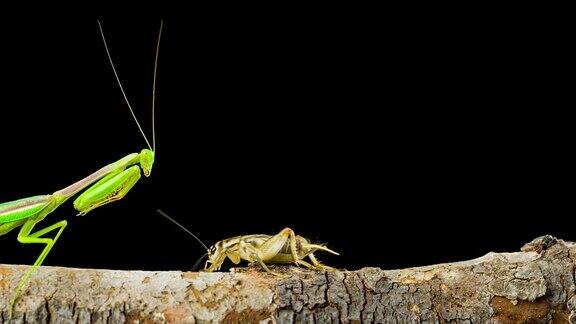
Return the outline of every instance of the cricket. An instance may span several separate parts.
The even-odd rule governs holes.
[[[144,148],[138,153],[133,153],[105,166],[86,177],[65,188],[46,195],[39,195],[8,202],[0,203],[0,236],[7,234],[16,228],[20,228],[17,239],[21,244],[43,244],[44,248],[31,267],[29,267],[18,283],[10,304],[10,310],[28,281],[33,274],[43,262],[66,227],[68,221],[62,220],[41,229],[35,230],[36,226],[50,214],[72,197],[83,191],[73,202],[74,208],[78,211],[78,215],[85,215],[94,209],[123,198],[138,181],[142,173],[149,178],[154,163],[156,142],[155,137],[154,113],[155,105],[156,79],[160,41],[163,25],[161,21],[156,47],[152,92],[152,146],[148,140],[137,119],[125,93],[113,63],[100,21],[97,22],[107,55],[118,84],[134,120],[143,136],[149,148]],[[52,231],[57,231],[53,237],[46,236]]]
[[[267,272],[274,275],[283,276],[270,270],[266,264],[293,264],[297,266],[303,266],[311,270],[328,271],[335,271],[335,268],[322,264],[316,257],[314,253],[318,251],[323,251],[338,255],[338,253],[322,245],[310,243],[308,239],[296,234],[291,228],[285,228],[276,235],[254,234],[238,236],[222,240],[217,242],[209,248],[191,232],[182,225],[161,210],[157,210],[157,212],[181,228],[196,239],[202,245],[206,248],[208,259],[205,264],[204,271],[211,272],[220,270],[226,258],[230,259],[234,264],[238,264],[243,260],[253,263],[257,263]],[[307,257],[311,262],[303,260]]]

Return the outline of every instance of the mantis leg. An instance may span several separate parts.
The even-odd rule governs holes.
[[[11,309],[18,296],[30,277],[42,263],[61,234],[64,229],[67,225],[67,221],[64,220],[42,229],[34,233],[31,233],[36,224],[36,220],[28,220],[22,227],[17,238],[20,243],[27,244],[45,244],[44,249],[36,260],[32,267],[29,268],[19,282],[17,286],[10,304],[10,309]],[[58,231],[54,238],[42,238],[42,236],[58,228]]]
[[[137,182],[141,176],[139,166],[134,165],[124,170],[121,169],[113,171],[93,185],[80,195],[74,202],[74,207],[80,212],[79,215],[84,215],[90,211],[101,206],[123,198]]]

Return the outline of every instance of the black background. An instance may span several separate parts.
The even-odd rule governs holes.
[[[475,258],[491,251],[517,251],[522,244],[544,233],[575,241],[573,197],[574,171],[574,119],[568,117],[573,107],[562,100],[568,93],[568,44],[552,29],[517,24],[494,26],[492,22],[446,21],[413,17],[370,19],[337,15],[227,15],[198,13],[187,19],[166,19],[159,62],[157,101],[157,156],[151,178],[143,178],[124,199],[77,218],[71,201],[46,218],[42,225],[68,218],[70,224],[46,260],[47,265],[100,268],[158,270],[188,269],[204,251],[194,240],[154,211],[160,207],[209,244],[239,234],[264,233],[273,234],[285,227],[341,252],[341,256],[319,255],[329,265],[351,269],[367,266],[395,268]],[[130,116],[114,78],[99,35],[95,16],[81,19],[22,19],[0,22],[3,41],[0,119],[1,167],[0,201],[51,193],[132,152],[138,152],[146,146]],[[120,78],[147,134],[151,134],[150,108],[153,59],[159,19],[103,18],[102,22]],[[32,263],[42,248],[17,244],[15,231],[0,238],[2,263]]]

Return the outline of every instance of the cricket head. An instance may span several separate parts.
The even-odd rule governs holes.
[[[226,257],[226,253],[225,253],[223,245],[223,241],[219,241],[208,249],[208,259],[206,262],[204,270],[208,272],[213,272],[211,271],[219,270]]]
[[[145,176],[148,177],[150,176],[152,167],[154,163],[154,153],[152,150],[148,149],[143,149],[140,153],[140,164],[142,169]]]

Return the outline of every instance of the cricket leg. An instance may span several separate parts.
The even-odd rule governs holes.
[[[303,260],[298,260],[298,262],[301,266],[302,265],[311,270],[317,270],[317,268],[309,263]]]
[[[252,262],[258,262],[262,267],[265,271],[273,275],[281,277],[285,277],[284,276],[278,273],[272,271],[268,268],[264,262],[262,257],[260,255],[261,250],[260,250],[252,245],[251,244],[247,244],[243,242],[240,242],[240,253],[243,259],[248,260]]]
[[[334,268],[323,264],[317,260],[313,253],[310,253],[308,256],[310,259],[312,263],[317,270],[331,271],[335,271],[338,270]]]
[[[285,228],[277,234],[273,236],[264,243],[259,247],[260,255],[263,260],[270,260],[280,252],[288,241],[289,240],[290,247],[290,251],[292,255],[293,261],[297,266],[299,258],[296,247],[296,238],[295,234],[293,230],[289,228]]]

